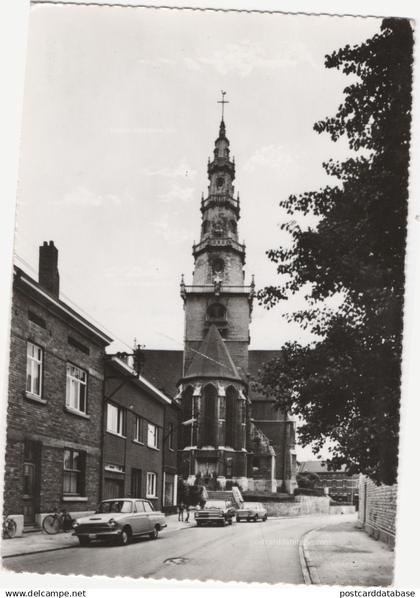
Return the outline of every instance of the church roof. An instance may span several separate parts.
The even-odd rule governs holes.
[[[212,324],[201,344],[199,350],[194,352],[194,355],[188,368],[182,379],[193,378],[227,378],[242,381],[228,350],[216,326]]]
[[[170,396],[174,396],[178,393],[177,383],[182,376],[183,362],[183,350],[144,349],[146,360],[143,369],[144,375],[158,388]],[[251,384],[250,385],[249,394],[251,401],[256,400],[264,401],[269,399],[257,392],[253,387],[252,380],[257,378],[259,370],[264,363],[274,358],[281,357],[282,353],[281,350],[254,350],[250,349],[248,354],[249,356],[249,371]]]

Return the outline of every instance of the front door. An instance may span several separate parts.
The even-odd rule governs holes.
[[[25,440],[24,447],[23,482],[23,503],[24,525],[29,526],[35,524],[35,514],[39,509],[39,503],[40,495],[39,490],[40,456],[41,448],[40,443],[35,441]]]

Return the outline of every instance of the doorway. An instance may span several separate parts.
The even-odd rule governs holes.
[[[41,443],[39,442],[26,439],[24,443],[23,483],[23,504],[24,526],[31,526],[35,524],[35,514],[39,511],[40,493],[39,485],[41,457]]]

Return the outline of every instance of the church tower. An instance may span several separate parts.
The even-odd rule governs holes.
[[[183,419],[185,423],[181,451],[182,473],[192,480],[198,475],[208,487],[224,487],[227,481],[247,486],[247,439],[249,434],[248,363],[249,328],[255,283],[245,284],[245,246],[238,241],[238,223],[240,216],[240,201],[234,190],[235,164],[230,155],[230,145],[227,137],[223,111],[226,102],[222,91],[222,118],[214,148],[213,157],[208,163],[207,169],[209,182],[207,194],[201,198],[201,229],[199,242],[193,245],[194,269],[192,283],[188,286],[182,277],[181,290],[185,313],[185,340],[182,377],[180,381]]]

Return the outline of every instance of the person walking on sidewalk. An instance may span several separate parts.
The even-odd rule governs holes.
[[[186,505],[182,502],[181,501],[178,505],[178,521],[184,521],[184,510],[186,509]],[[188,514],[188,511],[187,512]]]

